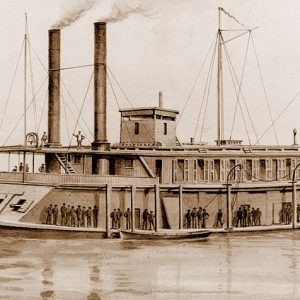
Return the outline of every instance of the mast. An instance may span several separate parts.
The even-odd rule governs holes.
[[[218,53],[217,74],[217,145],[219,146],[221,145],[221,141],[223,138],[223,80],[222,59],[222,50],[221,45],[222,41],[221,22],[221,7],[218,7]]]
[[[26,114],[27,106],[27,38],[28,40],[27,33],[27,13],[25,13],[25,25],[24,44],[24,143],[23,162],[23,182],[25,182],[26,162],[26,148],[27,140],[26,142],[27,120],[27,112]]]

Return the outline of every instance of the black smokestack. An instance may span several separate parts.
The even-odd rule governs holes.
[[[56,146],[60,145],[60,29],[50,29],[49,32],[48,65],[49,78],[48,93],[48,138],[49,146]]]
[[[102,22],[94,23],[94,139],[93,146],[98,148],[102,145],[107,143],[107,130],[106,117],[107,111],[106,88],[106,23]]]

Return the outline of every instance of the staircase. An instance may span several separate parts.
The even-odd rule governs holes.
[[[67,156],[66,155],[62,153],[57,153],[59,154],[55,154],[56,157],[60,164],[66,172],[68,174],[76,174],[76,172],[73,168],[69,163],[67,159]]]

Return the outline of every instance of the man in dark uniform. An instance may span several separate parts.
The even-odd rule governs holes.
[[[195,206],[191,212],[192,220],[192,228],[196,228],[197,216],[197,211]]]
[[[243,212],[241,207],[240,206],[237,212],[237,222],[236,227],[240,226],[239,225],[239,223],[241,227],[242,226]]]
[[[126,220],[126,227],[127,231],[129,229],[131,229],[131,212],[130,208],[127,208],[127,209],[124,214],[124,216]]]
[[[221,229],[223,225],[223,214],[221,209],[219,209],[217,215],[217,221],[216,225],[217,229],[219,224],[220,224]]]
[[[148,218],[149,214],[148,209],[145,209],[142,216],[143,222],[143,229],[147,229],[148,225]]]
[[[121,218],[123,214],[122,213],[120,209],[121,208],[118,208],[117,213],[117,229],[120,229]]]
[[[154,229],[154,216],[153,211],[150,211],[150,213],[148,217],[150,228],[148,229],[152,230],[152,225]]]
[[[254,207],[252,207],[251,212],[251,226],[255,226],[257,222],[256,219],[256,209],[255,211]]]
[[[117,213],[116,209],[112,209],[114,210],[111,212],[110,216],[112,220],[112,229],[116,229],[117,221]]]
[[[90,207],[88,207],[88,209],[86,213],[87,217],[87,227],[91,227],[92,225],[92,208]]]
[[[58,225],[58,205],[55,204],[53,210],[53,223],[54,225]]]
[[[202,228],[204,228],[205,230],[206,226],[206,222],[209,216],[209,215],[206,211],[206,209],[203,209],[202,216]]]
[[[71,226],[71,207],[69,204],[66,209],[66,224],[67,226]]]
[[[286,224],[290,224],[291,222],[291,211],[292,213],[291,207],[290,205],[286,205],[288,206],[286,207],[284,213],[285,211],[285,216]]]
[[[247,210],[245,206],[244,206],[242,210],[243,211],[242,222],[242,226],[245,227],[246,227],[247,223]]]
[[[186,223],[186,228],[190,229],[191,227],[191,223],[192,217],[191,212],[188,208],[186,215],[185,213]]]
[[[98,226],[98,209],[96,205],[95,205],[92,212],[93,212],[93,224],[95,228]]]
[[[61,225],[64,226],[66,225],[66,207],[64,202],[60,210],[61,216]]]
[[[258,207],[256,211],[257,225],[261,226],[261,216],[262,214],[259,208]]]
[[[76,223],[77,219],[76,212],[74,206],[71,206],[71,212],[70,210],[71,216],[71,226],[74,227],[75,227],[77,222]]]
[[[87,213],[85,206],[83,206],[82,209],[81,213],[82,225],[85,227],[87,227],[87,218],[86,211]]]
[[[80,227],[82,222],[82,210],[80,205],[79,204],[76,210],[77,222],[77,227]]]
[[[198,228],[201,228],[202,224],[202,211],[203,213],[202,207],[199,207],[199,209],[197,213],[198,221]]]
[[[46,220],[46,224],[51,225],[53,221],[53,208],[51,203],[50,205],[46,210],[47,217]]]

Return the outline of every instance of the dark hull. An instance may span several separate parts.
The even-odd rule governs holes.
[[[120,231],[121,237],[122,239],[127,240],[192,240],[196,239],[207,238],[212,232],[208,230],[193,230],[189,231],[183,230],[179,230],[175,231],[171,230],[166,230],[157,232],[151,231],[128,231],[122,230]]]

